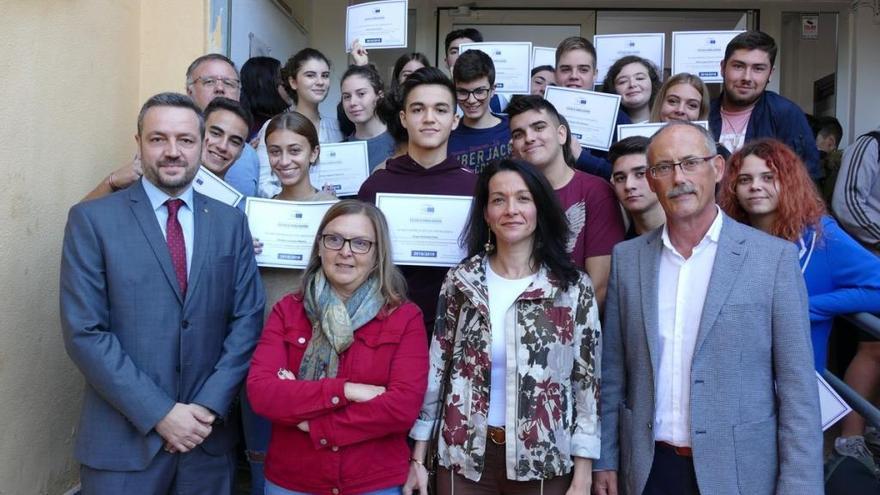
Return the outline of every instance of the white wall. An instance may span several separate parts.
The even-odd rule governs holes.
[[[818,39],[801,39],[801,14],[797,12],[787,12],[783,14],[782,23],[783,34],[781,39],[777,40],[781,52],[789,54],[777,69],[780,74],[781,93],[798,104],[806,113],[815,113],[813,83],[817,80],[835,72],[837,68],[837,13],[823,13],[819,15]],[[838,84],[835,88],[835,97],[843,89]]]
[[[272,0],[233,0],[231,11],[231,58],[239,68],[249,58],[250,34],[255,33],[257,37],[268,45],[271,51],[268,56],[274,57],[284,64],[291,55],[308,45],[307,35],[278,8]]]
[[[862,7],[849,19],[851,32],[850,56],[852,60],[849,68],[851,81],[848,87],[841,87],[841,91],[850,90],[850,118],[846,120],[840,119],[850,140],[856,136],[880,126],[880,76],[880,29],[880,25],[876,21],[870,8]]]
[[[348,66],[348,56],[345,50],[345,25],[347,0],[313,0],[309,46],[320,51],[332,61],[330,92],[325,102],[320,105],[321,115],[336,116],[336,106],[339,102],[341,97],[340,86],[340,78]]]

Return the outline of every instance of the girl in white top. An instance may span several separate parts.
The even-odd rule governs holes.
[[[282,69],[281,74],[290,90],[289,92],[294,98],[295,104],[289,109],[299,113],[308,118],[317,130],[320,143],[340,143],[344,138],[335,117],[319,114],[318,106],[325,100],[330,91],[330,61],[320,52],[312,48],[305,48],[290,58]],[[264,139],[265,125],[257,135],[257,152],[260,162],[259,194],[263,197],[271,198],[280,192],[281,188],[280,182],[271,169]]]

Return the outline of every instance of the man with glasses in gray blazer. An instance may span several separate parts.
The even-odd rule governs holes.
[[[813,371],[807,296],[794,245],[740,224],[723,214],[715,202],[715,188],[724,173],[724,162],[715,149],[714,138],[699,126],[677,121],[666,126],[653,137],[648,149],[649,185],[658,197],[668,219],[665,226],[615,247],[606,305],[602,365],[601,413],[602,429],[601,459],[594,464],[594,492],[601,495],[778,494],[822,494],[822,441],[816,377]]]

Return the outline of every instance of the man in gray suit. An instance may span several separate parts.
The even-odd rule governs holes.
[[[70,211],[64,239],[61,272],[61,316],[66,351],[87,379],[75,448],[84,494],[231,493],[236,435],[232,403],[247,372],[250,357],[260,332],[265,298],[256,267],[246,218],[240,211],[194,192],[190,184],[197,170],[205,130],[201,112],[187,96],[165,92],[149,99],[139,112],[137,139],[145,177],[130,188],[96,200],[75,205]]]
[[[683,122],[668,124],[652,138],[648,151],[649,185],[658,196],[667,218],[666,226],[616,246],[613,254],[603,336],[601,407],[602,435],[601,459],[594,464],[594,494],[607,495],[621,492],[631,495],[822,494],[822,443],[816,378],[813,372],[807,297],[794,245],[732,221],[715,205],[714,190],[724,171],[724,161],[717,153],[712,136],[699,126]]]

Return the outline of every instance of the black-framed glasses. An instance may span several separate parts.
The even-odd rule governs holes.
[[[479,87],[473,90],[469,90],[458,88],[456,90],[456,99],[459,101],[467,101],[472,94],[476,101],[483,101],[487,99],[491,90],[490,88],[483,87]]]
[[[345,238],[336,234],[323,234],[321,237],[323,246],[328,249],[336,251],[341,250],[346,243],[348,243],[351,251],[357,254],[367,254],[373,246],[374,242],[368,239],[362,238]]]
[[[661,162],[649,168],[652,178],[663,178],[672,175],[676,166],[680,167],[683,173],[688,174],[694,173],[700,165],[713,158],[718,155],[710,155],[712,156],[700,157],[690,157],[678,162]]]
[[[219,84],[222,84],[225,88],[234,90],[240,88],[240,82],[238,79],[217,77],[201,77],[194,80],[193,83],[197,83],[202,85],[206,87],[215,87]]]

